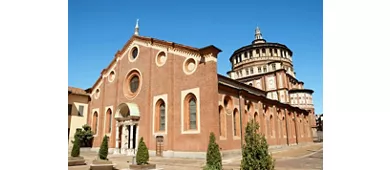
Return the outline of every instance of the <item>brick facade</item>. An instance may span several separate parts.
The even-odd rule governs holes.
[[[216,139],[223,151],[231,151],[240,149],[244,139],[244,131],[248,120],[255,118],[260,124],[260,130],[266,137],[270,145],[282,145],[312,142],[310,126],[314,110],[310,111],[290,104],[289,90],[292,85],[290,80],[297,80],[282,69],[236,80],[217,74],[217,57],[220,50],[212,45],[202,48],[195,48],[183,45],[137,35],[133,36],[117,54],[106,69],[102,70],[101,75],[94,85],[88,91],[91,97],[88,109],[87,122],[96,133],[94,138],[93,147],[99,147],[104,136],[109,136],[109,148],[113,149],[115,153],[128,154],[136,149],[139,139],[143,138],[152,155],[157,154],[156,150],[162,150],[162,155],[179,157],[191,155],[195,157],[205,157],[210,132],[214,132],[217,137]],[[268,76],[277,81],[275,85],[269,85]],[[156,137],[163,138],[162,142],[158,143]],[[277,96],[269,97],[274,91]]]

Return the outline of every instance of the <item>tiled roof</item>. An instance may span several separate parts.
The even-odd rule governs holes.
[[[72,94],[83,95],[89,95],[86,91],[80,88],[72,87],[68,86],[68,92]]]

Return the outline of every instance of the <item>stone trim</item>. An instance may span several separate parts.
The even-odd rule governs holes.
[[[201,112],[200,107],[200,88],[198,87],[196,88],[190,89],[181,91],[181,134],[200,134],[201,127],[200,124],[200,120],[201,120],[200,116]],[[184,126],[185,109],[184,111],[185,106],[184,104],[186,96],[191,93],[196,97],[197,115],[197,130],[186,130],[184,129],[185,125]]]

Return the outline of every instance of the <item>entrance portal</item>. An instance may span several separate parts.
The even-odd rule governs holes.
[[[115,120],[117,121],[116,138],[116,153],[118,153],[130,155],[135,155],[138,147],[138,125],[140,117],[139,114],[139,110],[137,105],[133,103],[123,103],[119,105],[118,104],[117,110],[115,116]]]

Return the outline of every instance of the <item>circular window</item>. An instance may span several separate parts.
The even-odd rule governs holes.
[[[128,55],[128,59],[129,57],[130,62],[133,62],[138,58],[139,54],[139,47],[137,46],[136,46],[132,47],[133,48],[129,51]]]
[[[136,58],[138,55],[138,48],[134,47],[132,51],[132,59],[136,59]]]
[[[184,68],[183,68],[185,73],[188,74],[193,74],[191,73],[195,72],[196,68],[196,63],[195,59],[191,58],[187,58],[189,59],[185,60],[184,64]]]
[[[158,54],[156,58],[156,62],[157,66],[161,66],[164,65],[167,59],[167,56],[165,52],[162,52],[158,53]]]
[[[142,80],[140,74],[137,70],[134,70],[130,71],[126,77],[126,78],[123,85],[123,89],[125,97],[129,98],[127,99],[131,99],[133,98],[139,93],[142,82]]]
[[[115,72],[113,71],[111,71],[108,77],[109,82],[112,82],[115,78]]]
[[[100,90],[98,89],[96,89],[94,96],[96,100],[98,98],[100,94]]]

